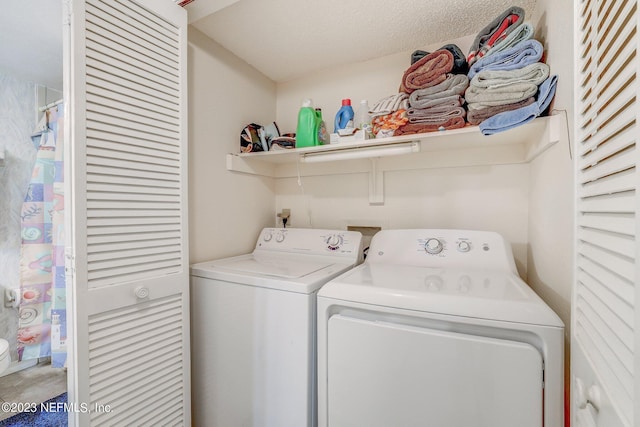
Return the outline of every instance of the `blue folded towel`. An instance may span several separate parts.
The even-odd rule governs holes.
[[[470,80],[479,72],[485,70],[509,70],[518,69],[539,61],[543,53],[543,47],[541,43],[534,39],[530,39],[521,42],[510,48],[482,58],[472,65],[467,76]]]
[[[536,102],[530,105],[515,110],[499,113],[481,122],[479,126],[481,131],[485,135],[490,135],[511,129],[531,121],[543,113],[549,106],[556,92],[557,82],[558,77],[555,75],[550,77],[540,85],[539,92]]]

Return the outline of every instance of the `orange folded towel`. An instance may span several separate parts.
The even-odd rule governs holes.
[[[449,130],[463,128],[466,124],[464,117],[454,117],[444,122],[437,124],[413,123],[406,124],[395,131],[394,136],[398,136],[412,134],[432,132],[442,130]]]

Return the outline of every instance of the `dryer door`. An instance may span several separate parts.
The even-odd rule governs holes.
[[[519,342],[443,331],[384,322],[361,320],[334,314],[329,320],[328,337],[328,422],[331,427],[352,426],[386,427],[390,426],[507,427],[541,427],[543,412],[543,362],[539,351],[531,345]]]

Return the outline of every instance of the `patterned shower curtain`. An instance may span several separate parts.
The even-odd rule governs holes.
[[[22,240],[20,273],[21,279],[21,301],[19,306],[18,349],[20,360],[25,360],[51,356],[52,367],[64,367],[66,363],[66,299],[64,243],[64,200],[63,167],[64,140],[63,129],[63,114],[64,108],[62,104],[46,110],[46,124],[42,132],[38,137],[39,145],[36,161],[27,194],[21,211]]]

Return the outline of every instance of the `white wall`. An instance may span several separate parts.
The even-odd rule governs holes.
[[[500,232],[512,245],[521,277],[526,274],[527,247],[528,188],[529,170],[528,165],[486,166],[385,172],[385,202],[383,206],[369,206],[367,174],[352,174],[305,177],[301,179],[305,196],[295,179],[278,179],[276,185],[276,209],[288,208],[292,209],[291,226],[345,229],[348,225],[379,226],[386,229],[413,228],[443,228],[480,229]]]
[[[253,249],[259,232],[263,227],[272,225],[274,209],[274,180],[233,173],[226,170],[225,154],[240,151],[239,135],[244,125],[252,122],[267,124],[275,119],[276,99],[276,85],[257,71],[194,28],[189,26],[188,40],[189,122],[189,199],[190,259],[192,263],[249,252]]]
[[[530,269],[528,275],[529,283],[551,306],[562,318],[568,329],[570,325],[570,306],[572,282],[573,256],[574,184],[573,165],[569,135],[562,135],[561,142],[532,162],[529,225],[529,239],[530,243],[529,260]],[[538,5],[538,14],[533,19],[536,29],[536,38],[544,43],[546,59],[553,73],[559,76],[557,92],[552,109],[566,112],[569,134],[573,133],[573,8],[572,2],[553,2],[549,0],[539,0]]]

